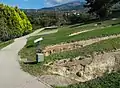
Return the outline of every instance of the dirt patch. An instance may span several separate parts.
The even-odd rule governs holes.
[[[55,61],[53,64],[49,64],[49,63],[46,65],[50,67],[48,71],[53,74],[56,74],[70,79],[75,80],[79,82],[83,82],[91,80],[101,76],[103,76],[103,74],[107,72],[110,73],[114,71],[116,71],[120,69],[119,66],[120,68],[120,51],[118,51],[114,52],[106,53],[98,55],[95,52],[92,57],[86,58],[81,60],[81,57],[78,57],[73,60],[69,59],[59,60]]]
[[[97,29],[92,29],[90,30],[86,30],[74,33],[73,33],[68,36],[72,36],[79,35],[79,34],[91,31],[96,30]]]
[[[45,49],[43,51],[46,57],[47,56],[48,56],[54,53],[63,52],[64,51],[73,50],[74,49],[83,47],[82,44],[75,42],[77,43],[73,43],[63,44],[57,45],[45,47]]]
[[[105,37],[104,37],[92,39],[80,41],[71,43],[59,44],[51,46],[44,47],[46,48],[43,50],[44,55],[47,56],[51,55],[51,54],[60,52],[72,50],[84,47],[88,45],[90,45],[97,42],[101,42],[99,41],[110,39],[120,37],[120,35],[113,35]]]
[[[89,32],[89,31],[98,30],[96,29],[100,30],[104,28],[111,27],[111,25],[107,26],[104,26],[93,29],[86,30],[78,32],[73,33],[69,35],[70,37],[73,36],[78,35],[82,33]],[[100,23],[96,24],[94,25],[96,26],[100,25],[98,24]]]
[[[38,35],[44,35],[56,33],[58,32],[58,29],[55,29],[51,30],[45,30],[37,34]]]
[[[61,76],[55,75],[44,75],[40,77],[39,76],[38,81],[44,82],[42,83],[46,83],[53,86],[66,86],[72,84],[77,83],[77,81],[73,80],[72,79]]]

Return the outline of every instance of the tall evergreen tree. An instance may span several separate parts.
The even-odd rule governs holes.
[[[102,18],[108,16],[108,15],[110,12],[112,6],[117,3],[120,2],[120,0],[86,0],[87,2],[85,6],[86,7],[90,8],[89,9],[89,13],[91,13],[95,14],[100,18]]]

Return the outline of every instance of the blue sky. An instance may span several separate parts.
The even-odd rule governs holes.
[[[18,6],[19,8],[28,8],[28,9],[31,8],[32,9],[32,8],[43,8],[43,7],[51,7],[51,6],[55,6],[55,5],[64,4],[64,3],[71,2],[71,1],[76,1],[76,0],[0,0],[0,3],[4,3],[4,4],[7,4],[12,6]],[[79,1],[83,1],[83,0],[79,0]],[[78,0],[77,0],[78,1]]]

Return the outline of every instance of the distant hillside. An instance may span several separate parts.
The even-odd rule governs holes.
[[[65,11],[78,10],[85,8],[84,7],[85,2],[76,1],[72,1],[74,2],[71,2],[64,4],[52,7],[44,8],[38,10],[43,11],[54,11],[52,10],[59,11]]]
[[[84,6],[85,2],[76,1],[72,1],[74,2],[71,2],[64,4],[52,7],[50,7],[39,9],[21,9],[24,10],[26,12],[30,12],[43,11],[65,11],[78,10],[84,10]]]

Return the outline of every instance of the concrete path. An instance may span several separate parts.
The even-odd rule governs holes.
[[[20,68],[20,66],[18,60],[19,59],[18,52],[23,48],[27,41],[26,37],[27,39],[30,36],[34,35],[34,34],[39,32],[44,29],[39,29],[41,30],[38,30],[31,34],[24,37],[23,37],[16,39],[15,38],[15,42],[2,49],[0,52],[0,88],[50,88],[50,86],[44,84],[39,82],[35,79],[38,79],[34,77],[25,72],[23,72]]]
[[[56,30],[51,30],[39,33],[36,35],[44,35],[56,33],[58,32],[58,29],[54,29]]]

